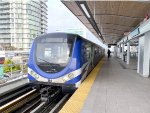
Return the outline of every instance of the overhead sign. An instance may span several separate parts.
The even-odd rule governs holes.
[[[150,31],[150,19],[148,20],[142,24],[140,26],[140,33],[142,34],[146,32]]]
[[[139,30],[139,28],[137,28],[129,34],[128,39],[129,40],[133,38],[140,33]]]

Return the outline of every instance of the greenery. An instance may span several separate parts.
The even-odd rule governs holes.
[[[27,64],[23,66],[23,70],[24,68],[23,73],[27,73],[28,71],[28,65]]]
[[[12,63],[12,71],[22,70],[21,69],[21,68],[19,64],[15,64],[12,60],[8,59],[6,59],[4,63],[4,73],[12,72],[11,71],[11,66],[10,66]]]
[[[5,46],[4,49],[7,50],[15,50],[18,49],[12,46]]]

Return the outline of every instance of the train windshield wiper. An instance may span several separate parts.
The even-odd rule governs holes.
[[[39,58],[36,58],[49,64],[50,64],[51,67],[53,68],[53,67],[50,62],[47,61],[43,59]]]

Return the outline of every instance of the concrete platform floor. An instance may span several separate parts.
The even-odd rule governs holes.
[[[25,78],[17,79],[14,80],[9,82],[2,85],[0,85],[0,94],[4,93],[5,92],[15,88],[24,84],[28,83],[28,80],[26,76]]]
[[[130,64],[126,64],[126,62],[125,62],[120,59],[119,61],[122,62],[125,67],[129,69],[137,70],[137,61],[138,63],[137,59],[138,61],[137,57],[131,57],[130,60]]]
[[[81,113],[150,113],[150,79],[148,78],[144,78],[137,74],[136,70],[128,68],[124,68],[123,66],[117,58],[112,58],[108,61],[106,58],[104,64],[96,79],[88,96],[81,111]]]

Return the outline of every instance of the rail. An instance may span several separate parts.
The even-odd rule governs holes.
[[[0,106],[4,105],[9,102],[11,101],[15,98],[16,98],[25,93],[32,90],[32,88],[31,88],[29,83],[28,83],[26,84],[25,84],[16,88],[13,89],[4,93],[0,94]]]
[[[17,98],[11,101],[6,104],[4,104],[4,105],[0,107],[0,112],[2,113],[6,113],[11,112],[22,106],[26,103],[34,98],[39,95],[38,91],[35,89],[34,89],[30,91],[21,96],[20,96]]]
[[[10,112],[21,113],[41,113],[52,113],[53,111],[57,112],[61,109],[64,104],[68,99],[71,96],[68,94],[62,94],[62,92],[61,87],[59,87],[49,86],[53,88],[42,87],[43,88],[45,88],[45,90],[49,91],[47,98],[48,99],[44,99],[46,98],[45,94],[43,98],[42,94],[43,95],[40,91],[42,89],[37,89],[30,83],[23,85],[17,88],[11,90],[0,95],[0,113],[6,113]]]

